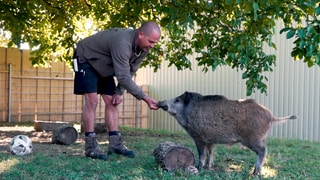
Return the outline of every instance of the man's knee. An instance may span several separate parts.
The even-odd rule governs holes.
[[[95,108],[97,106],[98,102],[97,94],[85,94],[85,105],[90,107],[94,107]]]
[[[102,95],[103,99],[105,103],[106,107],[113,108],[113,106],[118,107],[113,104],[113,97],[109,95]]]

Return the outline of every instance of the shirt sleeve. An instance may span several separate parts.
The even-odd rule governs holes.
[[[117,42],[112,45],[111,49],[111,53],[113,64],[115,75],[117,79],[119,84],[117,88],[116,89],[116,93],[124,94],[123,93],[124,89],[125,89],[139,100],[143,98],[145,94],[139,86],[133,81],[130,66],[130,61],[132,50],[132,48],[130,44],[125,42]]]

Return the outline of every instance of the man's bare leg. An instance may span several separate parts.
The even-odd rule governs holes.
[[[98,143],[96,135],[94,132],[96,108],[98,100],[97,95],[97,93],[86,93],[85,95],[84,93],[85,103],[83,109],[83,118],[85,133],[85,155],[92,158],[97,159],[107,160],[107,155],[103,153]]]
[[[102,95],[103,99],[105,103],[105,123],[107,128],[109,132],[116,131],[118,131],[119,122],[118,121],[118,105],[113,105],[112,102],[112,96],[108,95]]]
[[[123,155],[127,157],[131,157],[131,158],[135,157],[135,153],[127,148],[123,143],[122,140],[121,135],[118,128],[119,128],[118,109],[118,105],[116,105],[112,104],[112,96],[108,95],[102,95],[104,101],[106,105],[105,114],[105,120],[106,126],[108,130],[109,135],[109,139],[108,154],[110,154],[114,153]]]
[[[84,93],[85,103],[83,109],[83,118],[85,130],[85,132],[94,132],[95,117],[96,113],[96,108],[98,101],[97,93],[86,93],[85,95]]]

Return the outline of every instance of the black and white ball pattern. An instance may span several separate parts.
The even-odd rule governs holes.
[[[186,172],[192,175],[196,175],[200,172],[198,170],[195,166],[187,166],[189,167],[185,168],[185,172]]]
[[[31,153],[33,148],[31,139],[28,136],[24,135],[17,135],[11,139],[11,141],[9,145],[10,151],[13,155],[16,155],[21,156],[26,155]]]

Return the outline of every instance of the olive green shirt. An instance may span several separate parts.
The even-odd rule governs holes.
[[[89,62],[94,69],[99,73],[101,77],[114,76],[117,78],[118,84],[115,93],[122,95],[125,89],[134,96],[138,99],[142,99],[145,95],[141,88],[133,81],[132,77],[136,72],[140,66],[140,64],[145,57],[149,51],[145,51],[137,52],[139,51],[135,41],[138,31],[133,29],[125,29],[115,28],[99,32],[78,42],[77,45],[77,54],[80,59],[84,59]]]

